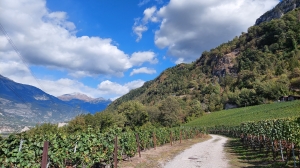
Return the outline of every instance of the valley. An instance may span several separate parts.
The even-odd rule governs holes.
[[[4,76],[0,76],[0,133],[6,133],[5,137],[0,135],[0,163],[6,167],[13,165],[17,167],[37,167],[41,165],[41,157],[47,155],[51,159],[50,167],[82,166],[83,167],[112,166],[116,167],[118,163],[138,155],[141,150],[147,151],[160,146],[186,141],[197,141],[202,138],[207,138],[206,134],[219,134],[212,135],[213,139],[199,144],[200,148],[187,154],[191,159],[181,159],[181,161],[188,160],[192,167],[203,166],[209,167],[215,160],[219,160],[221,166],[227,167],[227,162],[221,162],[225,155],[216,155],[227,140],[218,136],[222,135],[233,138],[227,144],[233,152],[248,156],[236,156],[250,160],[248,154],[252,157],[256,157],[259,163],[291,167],[300,164],[300,31],[300,0],[285,0],[279,2],[276,6],[257,19],[255,25],[248,28],[247,32],[243,32],[229,41],[207,51],[199,52],[199,58],[190,63],[179,63],[162,71],[155,79],[144,82],[141,87],[128,86],[128,83],[137,86],[141,81],[129,82],[122,85],[106,80],[97,85],[97,91],[104,93],[110,92],[112,88],[123,95],[113,101],[102,98],[92,98],[84,94],[76,92],[55,97],[35,87],[18,83]],[[218,156],[206,165],[203,160],[205,154]],[[135,56],[142,53],[136,53],[130,58],[134,61],[127,66],[139,65],[139,60]],[[218,143],[219,149],[213,150],[204,149],[204,154],[200,152],[208,142],[209,149]],[[170,167],[181,166],[178,157],[174,162],[170,162]],[[41,149],[50,141],[49,152],[45,152]],[[32,129],[19,133],[25,126]],[[69,123],[61,127],[57,127],[60,122]],[[154,64],[155,60],[151,58],[148,64]],[[129,76],[140,71],[136,69]],[[122,77],[124,73],[116,73]],[[6,135],[12,132],[19,132],[12,134]]]
[[[105,109],[107,105],[112,101],[101,98],[96,99],[90,98],[85,95],[83,96],[89,98],[88,101],[81,98],[75,96],[79,94],[73,94],[68,100],[70,101],[65,101],[48,94],[37,88],[29,85],[24,85],[13,81],[7,78],[0,75],[0,85],[1,89],[0,100],[0,133],[9,133],[18,132],[22,130],[26,126],[31,128],[37,125],[45,123],[52,123],[67,122],[71,120],[76,116],[82,114],[93,113],[101,111]]]

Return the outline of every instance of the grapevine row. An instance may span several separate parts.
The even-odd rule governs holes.
[[[149,149],[154,147],[154,140],[153,135],[155,138],[155,142],[157,146],[179,140],[180,138],[187,139],[194,137],[200,133],[204,133],[205,130],[200,128],[181,127],[175,128],[137,129],[137,131],[127,130],[125,131],[116,127],[110,129],[106,132],[100,133],[100,131],[89,128],[86,131],[69,135],[62,133],[43,135],[28,136],[27,134],[20,134],[12,135],[7,138],[0,141],[0,164],[3,168],[10,167],[40,167],[43,150],[43,145],[44,141],[49,141],[50,143],[48,154],[49,167],[64,167],[68,165],[80,167],[83,165],[90,167],[97,164],[112,164],[114,154],[114,144],[115,136],[117,136],[118,142],[118,153],[117,158],[120,160],[125,158],[132,157],[137,153],[137,146],[136,135],[138,133],[141,150]],[[170,139],[170,135],[172,135],[172,139]]]
[[[232,127],[230,126],[218,126],[207,129],[209,133],[221,134],[238,138],[240,138],[241,141],[246,148],[251,148],[260,152],[265,152],[267,157],[270,152],[272,155],[273,161],[283,161],[286,165],[289,160],[294,160],[294,167],[296,167],[297,156],[299,161],[298,165],[300,166],[300,118],[296,119],[281,119],[252,122],[243,123],[239,126]]]

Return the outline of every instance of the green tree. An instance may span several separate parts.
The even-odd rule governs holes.
[[[144,105],[137,101],[127,101],[129,102],[125,102],[120,105],[117,110],[119,114],[120,114],[124,115],[126,119],[125,124],[125,126],[129,126],[133,128],[133,127],[137,126],[141,126],[149,121],[149,117]]]
[[[84,130],[86,127],[87,129],[87,126],[85,120],[84,115],[80,115],[78,116],[77,116],[72,120],[68,123],[67,130],[70,133],[72,133]]]
[[[146,106],[146,110],[148,114],[149,118],[149,121],[154,124],[155,123],[159,123],[160,110],[159,110],[157,106]]]
[[[172,127],[181,124],[180,119],[178,116],[180,115],[181,111],[180,105],[176,99],[177,98],[171,97],[169,97],[167,98],[161,102],[161,104],[159,107],[160,113],[159,120],[162,126]]]

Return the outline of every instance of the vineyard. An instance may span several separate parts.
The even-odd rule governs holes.
[[[222,126],[212,127],[207,129],[209,133],[220,134],[237,138],[240,138],[241,142],[242,142],[244,147],[250,149],[254,150],[260,153],[264,153],[267,158],[270,154],[274,162],[284,162],[285,165],[290,161],[292,161],[295,168],[298,165],[300,168],[300,118],[296,119],[279,119],[244,123],[239,126],[233,126],[235,127],[227,126]]]
[[[271,157],[273,162],[280,162],[285,164],[289,164],[293,163],[294,167],[300,166],[300,118],[292,119],[271,119],[263,121],[257,121],[258,119],[271,118],[276,111],[275,117],[290,116],[295,116],[299,115],[299,110],[300,101],[295,101],[286,103],[276,103],[269,105],[256,106],[213,113],[200,118],[190,126],[171,128],[139,128],[134,131],[129,129],[114,127],[102,132],[100,130],[89,127],[83,131],[72,133],[65,133],[61,132],[44,134],[40,132],[35,134],[29,134],[25,133],[10,135],[9,137],[0,139],[0,168],[17,167],[41,167],[43,155],[44,143],[45,141],[49,142],[46,161],[47,167],[51,168],[74,167],[99,167],[107,165],[113,166],[116,160],[121,161],[135,156],[140,150],[144,150],[152,148],[183,139],[189,139],[206,132],[239,138],[244,147],[253,151],[257,151],[258,156],[264,155],[267,158]],[[209,121],[215,125],[226,123],[222,126],[204,127],[204,124]],[[253,122],[244,122],[245,119],[240,118],[245,115],[250,120],[254,118]],[[242,124],[237,125],[237,121]]]
[[[113,165],[113,160],[115,156],[119,161],[128,157],[132,157],[137,153],[139,149],[143,150],[169,143],[183,139],[189,139],[201,134],[205,133],[205,130],[200,128],[185,127],[179,127],[177,128],[166,128],[144,129],[140,129],[136,131],[127,130],[123,131],[119,128],[112,128],[102,134],[100,131],[89,128],[84,132],[76,133],[69,135],[60,133],[54,134],[30,136],[26,134],[20,134],[12,135],[0,141],[0,162],[2,168],[11,167],[41,167],[44,141],[49,141],[49,148],[47,162],[47,167],[64,167],[68,166],[79,167],[90,167],[102,165]],[[115,148],[115,142],[117,145],[117,150]],[[113,154],[117,151],[117,156]]]

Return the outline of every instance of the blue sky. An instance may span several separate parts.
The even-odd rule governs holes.
[[[78,92],[85,94],[91,97],[101,97],[114,99],[123,95],[132,89],[142,86],[144,82],[155,78],[165,69],[182,62],[190,62],[196,60],[204,50],[208,50],[241,34],[241,32],[246,32],[248,27],[254,24],[258,17],[275,6],[280,1],[276,0],[213,0],[209,1],[199,0],[172,0],[168,1],[160,0],[90,0],[86,1],[76,0],[24,0],[16,1],[2,0],[0,4],[0,22],[19,52],[18,56],[4,34],[0,31],[0,74],[20,83],[33,85],[55,96],[69,93]]]

